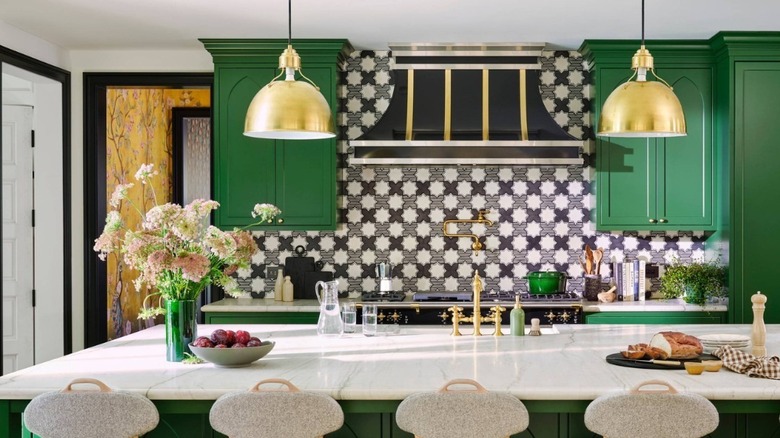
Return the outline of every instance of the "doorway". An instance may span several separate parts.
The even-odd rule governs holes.
[[[70,235],[70,132],[69,126],[70,73],[0,46],[2,113],[2,276],[1,325],[2,340],[3,374],[70,353],[72,345]]]
[[[195,95],[187,90],[204,90],[210,97],[213,74],[158,74],[152,73],[130,74],[88,73],[84,75],[85,105],[85,261],[86,296],[85,311],[85,346],[92,346],[141,328],[131,309],[142,300],[130,288],[133,283],[126,278],[119,281],[114,268],[99,260],[92,248],[94,240],[101,233],[106,212],[107,196],[111,189],[110,185],[129,183],[121,179],[132,177],[136,170],[131,166],[120,174],[107,179],[107,169],[116,168],[115,164],[122,153],[116,151],[110,158],[108,153],[112,147],[107,130],[109,120],[114,120],[117,114],[112,114],[108,104],[108,96],[117,96],[117,90],[127,90],[126,95],[118,97],[125,101],[143,99],[142,93],[146,90],[153,94],[167,90],[174,93]],[[109,280],[122,287],[110,287]],[[123,302],[128,298],[134,298],[132,303]],[[177,106],[178,102],[173,102],[171,106]],[[144,148],[143,154],[150,152]],[[173,170],[177,166],[174,159]]]

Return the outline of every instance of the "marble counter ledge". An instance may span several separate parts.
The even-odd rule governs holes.
[[[620,367],[607,364],[604,358],[631,343],[646,342],[659,330],[677,330],[696,335],[711,333],[750,334],[750,325],[679,325],[663,326],[628,325],[602,326],[572,325],[555,326],[559,333],[533,337],[450,337],[448,327],[401,327],[399,333],[368,338],[358,334],[334,338],[317,337],[314,325],[220,325],[199,325],[199,334],[207,335],[215,328],[245,329],[262,339],[276,341],[276,347],[269,355],[246,368],[229,369],[217,368],[210,364],[191,365],[165,362],[164,327],[158,326],[85,350],[0,377],[0,399],[29,399],[40,393],[63,388],[72,378],[87,376],[98,378],[112,387],[141,393],[154,400],[212,400],[227,392],[246,389],[261,379],[276,377],[289,379],[303,390],[322,392],[340,400],[400,400],[417,391],[435,390],[452,378],[473,378],[490,390],[509,392],[523,400],[590,400],[607,392],[628,389],[645,380],[662,378],[679,389],[698,393],[713,400],[780,400],[780,382],[746,377],[727,370],[692,377],[683,370],[650,370]],[[767,345],[770,354],[780,353],[780,325],[768,325]]]
[[[680,299],[671,299],[669,300],[651,300],[635,302],[615,302],[609,303],[587,302],[583,302],[583,310],[585,313],[606,312],[725,312],[729,310],[727,304],[707,304],[703,306],[687,303]]]
[[[319,312],[320,305],[316,299],[298,299],[291,302],[276,301],[272,298],[262,298],[244,299],[227,298],[201,306],[201,312],[305,312]]]

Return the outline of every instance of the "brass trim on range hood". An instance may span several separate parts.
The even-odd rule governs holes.
[[[500,165],[505,166],[522,165],[583,166],[583,141],[576,139],[557,124],[545,107],[539,88],[541,66],[539,61],[544,45],[539,43],[469,44],[391,44],[396,67],[391,73],[395,79],[395,90],[389,106],[375,125],[358,139],[350,141],[349,165],[391,166],[416,165]]]

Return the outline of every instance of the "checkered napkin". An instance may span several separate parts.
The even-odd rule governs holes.
[[[772,379],[780,379],[780,358],[776,356],[767,356],[757,357],[753,355],[734,348],[730,346],[722,346],[711,353],[718,357],[723,361],[723,365],[729,369],[737,373],[746,374],[750,377],[760,377]]]

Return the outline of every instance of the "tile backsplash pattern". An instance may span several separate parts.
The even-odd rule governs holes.
[[[571,290],[582,293],[582,271],[578,262],[584,244],[606,249],[605,261],[641,258],[654,262],[667,262],[676,257],[684,261],[703,258],[705,237],[700,233],[641,232],[597,233],[591,214],[596,205],[592,189],[593,157],[587,152],[585,167],[347,167],[348,141],[339,141],[339,226],[335,232],[255,232],[261,251],[253,260],[252,270],[239,270],[239,283],[255,296],[263,296],[263,291],[273,291],[273,279],[264,279],[265,267],[283,264],[297,245],[304,245],[308,255],[325,263],[324,270],[334,272],[342,290],[356,297],[364,290],[374,290],[377,286],[374,270],[375,262],[388,261],[393,264],[394,288],[405,292],[470,290],[470,279],[477,268],[484,278],[485,290],[526,291],[525,275],[530,271],[553,270],[567,272],[572,278],[569,283]],[[387,51],[354,52],[347,62],[342,76],[340,111],[337,117],[342,138],[356,139],[376,123],[388,106],[392,93],[392,58]],[[590,76],[577,52],[557,51],[544,53],[540,86],[543,99],[553,118],[573,136],[586,140],[585,151],[591,151],[594,137],[591,127]],[[459,232],[473,232],[480,236],[486,250],[473,254],[470,239],[443,237],[443,220],[476,218],[477,209],[487,209],[493,225],[460,226]],[[602,266],[602,277],[610,276],[609,264]]]

